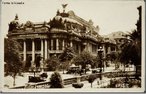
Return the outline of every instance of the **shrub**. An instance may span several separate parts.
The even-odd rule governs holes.
[[[39,75],[41,76],[39,77],[46,78],[48,77],[47,73],[43,73]]]
[[[124,84],[125,86],[127,84],[129,88],[131,88],[135,86],[140,87],[141,87],[141,80],[134,79],[127,78],[123,78],[119,79],[112,79],[110,80],[110,84],[104,87],[107,88],[121,88],[126,87],[122,85]]]
[[[134,86],[141,87],[141,80],[133,79],[132,79],[128,81],[130,89],[131,88]]]
[[[123,86],[121,85],[125,82],[124,81],[123,79],[111,79],[110,82],[111,83],[107,86],[105,87],[110,88],[122,88]]]
[[[56,71],[58,69],[59,65],[59,60],[57,56],[56,55],[52,55],[54,56],[51,56],[51,58],[46,60],[47,61],[45,61],[47,65],[46,64],[47,70],[48,71]]]
[[[64,86],[63,87],[63,82],[61,76],[58,72],[55,72],[51,75],[50,80],[50,88],[63,88]]]
[[[84,84],[82,83],[74,83],[71,85],[75,88],[82,88]]]

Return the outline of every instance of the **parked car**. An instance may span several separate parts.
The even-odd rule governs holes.
[[[29,81],[27,82],[33,82],[37,83],[38,82],[42,82],[46,80],[43,79],[39,76],[34,76],[36,77],[32,76],[29,76]]]
[[[90,68],[82,69],[78,66],[71,66],[66,73],[69,74],[73,74],[78,73],[76,74],[81,74],[85,73],[86,70],[86,72],[89,71],[91,70],[89,69]]]
[[[67,74],[70,74],[79,73],[80,69],[80,67],[76,66],[72,66],[74,67],[70,67],[67,72]]]

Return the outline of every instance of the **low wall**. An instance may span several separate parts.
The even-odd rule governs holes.
[[[87,81],[90,74],[86,75],[84,75],[71,78],[65,79],[63,80],[63,84],[66,85],[72,84],[73,83],[77,83],[78,81],[82,82],[83,81]],[[15,87],[9,89],[18,89],[33,88],[37,88],[41,86],[45,87],[45,86],[49,87],[50,86],[50,82],[41,82],[37,83],[33,83],[29,84],[28,82],[28,85]],[[133,71],[129,71],[127,72],[110,72],[102,73],[102,75],[106,76],[115,75],[115,78],[117,73],[118,77],[122,76],[121,77],[126,75],[130,76],[134,76],[135,72]],[[100,77],[101,74],[100,73],[96,73],[91,75],[96,75],[97,78]],[[118,74],[122,74],[123,75],[118,75]]]

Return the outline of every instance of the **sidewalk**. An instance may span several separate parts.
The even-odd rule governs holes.
[[[18,87],[16,86],[22,86],[28,83],[28,78],[29,76],[33,76],[35,74],[31,73],[23,73],[23,76],[16,76],[15,84],[17,84],[14,86]],[[11,88],[9,87],[13,87],[13,82],[14,80],[12,76],[8,76],[4,77],[4,84],[5,86]],[[61,72],[59,72],[61,75],[63,80],[64,79],[71,78],[76,76],[77,75],[67,74],[63,74],[62,70]],[[54,72],[47,72],[48,76],[46,79],[46,81],[49,81],[49,78],[52,76],[50,75]],[[42,73],[36,73],[36,76],[40,74]]]
[[[16,76],[16,80],[15,81],[16,85],[14,86],[22,86],[26,84],[27,82],[28,84],[28,76],[33,76],[33,73],[24,73],[23,75],[25,76],[21,77],[23,76]],[[12,77],[10,76],[8,76],[4,78],[4,84],[8,87],[13,87],[13,81],[14,81]],[[58,72],[61,74],[62,78],[63,79],[72,78],[80,75],[68,74],[63,74],[63,72],[62,71]],[[120,70],[116,70],[115,69],[114,65],[111,67],[104,68],[104,72],[102,73],[107,72],[112,72],[119,71],[122,69],[124,68],[122,67],[119,68]],[[84,88],[89,87],[91,87],[91,84],[86,81],[84,81]],[[96,79],[93,84],[93,86],[96,86],[96,88],[98,87],[102,87],[99,85],[97,85],[97,81]],[[51,75],[53,72],[47,72],[48,76],[49,77],[45,80],[48,81],[49,81],[49,79]],[[87,74],[91,74],[92,72],[93,71],[88,71]],[[132,70],[133,68],[127,68],[127,72],[128,70],[128,69]],[[36,76],[40,74],[42,73],[36,73]],[[103,78],[105,80],[109,80],[107,78]],[[94,85],[95,83],[96,85]],[[67,86],[68,88],[68,85]],[[70,88],[70,85],[69,86]]]
[[[101,80],[97,79],[92,83],[92,88],[97,88],[95,89],[108,85],[110,83],[110,79],[105,77],[102,78],[105,80]],[[91,83],[90,83],[87,81],[82,81],[84,82],[80,82],[84,84],[85,85],[81,88],[84,89],[88,89],[86,88],[90,89],[91,87]],[[73,85],[71,83],[70,85],[66,85],[65,88],[71,89],[69,88],[75,88],[71,86]],[[98,84],[98,82],[99,82],[99,83]]]

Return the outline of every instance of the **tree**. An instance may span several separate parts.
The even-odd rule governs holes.
[[[94,60],[93,62],[94,59],[92,55],[88,52],[87,51],[83,51],[83,52],[76,56],[73,60],[73,61],[75,64],[76,65],[81,65],[81,68],[84,69],[85,69],[85,74],[86,72],[86,68],[87,64],[91,64],[90,65],[94,64]]]
[[[6,74],[11,75],[14,79],[13,85],[15,85],[15,80],[17,73],[20,73],[22,66],[21,58],[19,53],[21,53],[19,51],[21,48],[20,44],[15,40],[10,38],[6,39],[5,38],[4,53],[4,61],[6,62],[8,69],[7,67]]]
[[[51,75],[50,80],[50,88],[63,88],[64,86],[63,87],[63,82],[61,76],[58,72],[55,72]]]
[[[123,45],[121,53],[120,60],[125,63],[130,63],[130,62],[134,64],[136,69],[136,75],[138,71],[138,66],[140,65],[141,67],[141,6],[137,8],[139,11],[139,18],[136,24],[137,28],[138,29],[131,31],[133,32],[128,35],[129,37],[128,41]]]
[[[116,66],[119,59],[119,52],[111,52],[109,55],[109,59],[115,64],[115,68],[116,70]]]
[[[53,55],[51,58],[46,60],[47,67],[48,71],[54,71],[58,69],[59,65],[59,60],[56,55]]]
[[[74,56],[75,55],[74,50],[70,47],[66,47],[63,52],[59,57],[59,59],[62,63],[62,65],[61,65],[63,69],[63,73],[64,73],[64,69],[68,68],[70,64],[69,61],[71,61],[71,60]]]
[[[93,63],[91,63],[91,68],[96,68],[100,66],[99,61],[100,63],[100,59],[98,54],[97,56],[93,56]]]
[[[141,42],[135,39],[132,39],[132,38],[124,44],[122,48],[122,50],[120,56],[120,61],[125,63],[123,64],[125,65],[131,63],[133,63],[134,64],[136,69],[136,74],[137,72],[137,66],[140,65],[141,65],[141,47],[138,46],[141,46],[140,43]],[[137,32],[135,30],[129,35],[131,36],[132,35],[133,37],[133,33]]]

